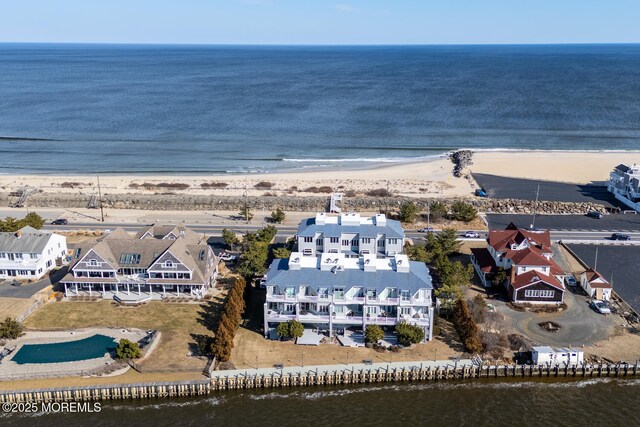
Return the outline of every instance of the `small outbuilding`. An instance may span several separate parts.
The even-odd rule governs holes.
[[[578,365],[584,363],[584,352],[579,350],[570,348],[554,348],[547,346],[537,346],[532,348],[532,360],[534,365]]]
[[[612,289],[612,285],[598,272],[590,268],[581,274],[580,282],[587,295],[598,300],[607,301],[611,299]]]

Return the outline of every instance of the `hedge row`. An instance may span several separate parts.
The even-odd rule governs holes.
[[[246,283],[244,279],[238,277],[235,284],[230,291],[211,347],[211,352],[219,362],[226,362],[230,359],[233,346],[233,340],[241,322],[245,306],[244,291],[245,293]]]

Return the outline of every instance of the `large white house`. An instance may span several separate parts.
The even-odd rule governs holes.
[[[88,248],[76,248],[75,260],[68,275],[60,282],[64,287],[66,296],[92,295],[119,300],[123,302],[159,299],[170,296],[201,298],[214,283],[217,273],[217,260],[211,248],[202,237],[185,227],[167,226],[153,226],[140,231],[135,237],[120,229],[115,230],[98,243]]]
[[[362,217],[356,213],[344,213],[337,216],[331,216],[324,213],[318,213],[315,217],[304,220],[300,223],[297,234],[298,250],[305,256],[314,256],[324,253],[341,253],[348,257],[357,257],[371,254],[381,257],[392,256],[403,253],[404,239],[404,231],[399,221],[387,219],[384,214],[379,214],[372,217]]]
[[[423,327],[426,341],[431,339],[433,322],[432,294],[433,288],[428,269],[424,263],[410,261],[406,255],[399,254],[389,259],[376,258],[373,254],[348,259],[344,254],[324,254],[318,257],[309,257],[294,251],[289,259],[275,259],[268,272],[266,286],[267,291],[264,313],[265,337],[271,326],[294,319],[306,325],[328,331],[331,336],[335,330],[353,326],[365,327],[369,324],[392,326],[400,322],[405,322]]]
[[[65,261],[67,254],[67,248],[66,237],[49,231],[40,230],[27,226],[15,232],[0,232],[0,279],[14,278],[19,280],[26,279],[37,280],[49,272],[53,267],[62,265]]]
[[[337,216],[320,215],[301,222],[297,236],[298,250],[287,259],[275,259],[269,268],[265,284],[267,292],[264,307],[264,332],[267,337],[271,328],[282,322],[296,320],[310,327],[325,331],[331,336],[337,331],[350,327],[364,328],[370,324],[390,326],[403,322],[420,326],[424,329],[426,341],[432,339],[433,315],[432,301],[433,287],[429,271],[424,263],[410,261],[403,253],[404,231],[398,221],[389,220],[383,215],[365,218],[357,214],[342,214]]]
[[[625,164],[618,164],[610,174],[606,189],[613,194],[615,198],[636,211],[640,211],[640,165],[634,164],[630,166]]]

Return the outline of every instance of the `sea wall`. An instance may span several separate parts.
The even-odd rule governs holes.
[[[269,196],[251,197],[204,195],[155,194],[131,194],[103,195],[103,207],[110,209],[171,210],[238,210],[246,203],[250,208],[258,210],[274,210],[279,207],[287,211],[313,212],[326,210],[329,202],[328,196],[312,196],[308,197],[288,196]],[[552,202],[542,201],[537,204],[533,201],[512,199],[490,199],[470,198],[464,200],[476,206],[480,211],[498,213],[531,213],[535,211],[540,214],[583,214],[590,210],[605,211],[604,207],[597,203]],[[450,199],[439,199],[396,197],[349,197],[344,199],[340,206],[346,211],[366,211],[392,209],[407,201],[413,201],[426,211],[429,204],[437,201],[449,206],[456,200]],[[68,193],[51,193],[41,192],[28,196],[25,206],[29,208],[86,208],[90,196]],[[15,198],[6,193],[0,193],[0,207],[7,207]]]
[[[87,401],[203,396],[215,391],[241,389],[274,388],[383,383],[439,381],[488,378],[519,378],[523,379],[548,378],[632,377],[640,374],[637,364],[589,364],[577,366],[558,366],[455,364],[450,362],[442,366],[433,366],[433,362],[415,362],[410,366],[400,366],[396,363],[382,364],[367,367],[345,366],[338,369],[321,366],[300,367],[283,372],[274,368],[257,372],[249,370],[215,371],[210,381],[206,380],[90,386],[8,391],[0,392],[0,403]]]

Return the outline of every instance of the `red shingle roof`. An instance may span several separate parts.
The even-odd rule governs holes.
[[[484,248],[471,248],[471,251],[479,266],[481,270],[486,273],[489,273],[497,269],[495,262],[488,249]]]
[[[511,250],[511,245],[514,244],[520,245],[524,240],[528,240],[529,244],[536,247],[546,253],[551,253],[551,242],[550,235],[548,230],[540,231],[535,231],[520,229],[511,224],[504,230],[489,230],[488,244],[493,247],[496,251],[500,251]]]
[[[585,272],[587,279],[589,283],[592,288],[602,288],[607,289],[612,288],[612,285],[598,272],[592,269],[585,270]]]
[[[563,291],[565,290],[564,285],[557,280],[553,275],[546,275],[537,271],[533,270],[514,277],[511,282],[511,286],[515,289],[520,289],[527,286],[537,283],[542,282],[550,286]]]

